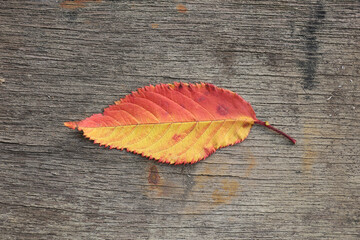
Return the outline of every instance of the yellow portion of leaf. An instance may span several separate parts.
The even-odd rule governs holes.
[[[217,149],[240,142],[247,137],[254,122],[254,119],[249,117],[242,117],[238,119],[231,119],[211,121],[202,121],[165,123],[143,124],[108,127],[98,127],[94,128],[88,127],[83,127],[79,130],[83,131],[85,136],[98,143],[115,148],[121,149],[125,148],[129,151],[137,153],[147,157],[157,159],[161,162],[166,162],[171,164],[194,163],[206,157],[212,153]]]

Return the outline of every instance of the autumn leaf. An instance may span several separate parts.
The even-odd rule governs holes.
[[[252,126],[256,124],[265,126],[285,136],[295,144],[295,140],[279,130],[272,127],[269,123],[258,120],[250,104],[237,94],[231,91],[223,89],[207,83],[195,84],[178,83],[172,84],[163,84],[141,88],[115,103],[104,110],[103,114],[95,114],[81,121],[75,122],[64,122],[65,126],[83,131],[84,136],[99,144],[107,147],[127,150],[164,163],[177,164],[195,163],[207,157],[218,149],[241,142],[247,137]]]

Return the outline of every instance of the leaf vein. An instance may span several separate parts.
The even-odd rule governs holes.
[[[167,129],[162,136],[155,141],[151,144],[145,148],[139,148],[142,149],[143,152],[145,150],[148,149],[159,141],[160,141],[163,136],[165,136],[165,135],[169,130],[171,128],[172,124],[170,123]]]
[[[144,97],[139,96],[139,98],[142,98],[158,106],[164,110],[166,113],[167,111],[167,113],[174,122],[174,119],[170,113],[164,108],[160,105],[155,102],[152,101]]]
[[[215,116],[212,114],[204,107],[199,103],[191,98],[182,93],[183,92],[177,91],[185,97],[196,103],[196,104],[202,108],[207,112],[208,112],[210,116],[212,116],[213,119],[215,119]]]
[[[123,104],[129,104],[134,105],[144,110],[149,113],[159,122],[160,122],[158,118],[151,112],[143,107],[136,103],[128,102],[124,102]],[[122,104],[119,105],[120,107],[121,105]]]
[[[215,134],[213,134],[208,142],[212,142],[211,141],[214,137],[217,133],[218,135],[219,130],[222,128],[225,123],[225,120],[224,120],[220,127],[216,130]],[[179,156],[179,157],[181,156],[189,150],[187,149],[184,153]],[[200,149],[198,153],[196,154],[198,154],[204,149]],[[197,160],[199,161],[202,159],[200,158]],[[193,147],[195,145],[194,143]],[[193,157],[192,161],[194,159]],[[214,148],[217,149],[219,148]],[[195,154],[194,156],[196,156]]]
[[[210,128],[213,123],[212,121],[209,126],[205,129],[205,131],[201,133],[201,135],[197,138],[195,142],[188,147],[182,154],[178,156],[178,158],[188,152],[189,149],[194,147],[197,142],[198,142],[200,138],[202,138],[206,131]]]
[[[178,103],[168,97],[169,96],[158,94],[160,93],[153,92],[156,94],[160,96],[164,97],[168,99],[179,106],[180,107],[185,110],[193,116],[194,120],[198,120],[197,119],[194,114],[187,109],[183,107]]]

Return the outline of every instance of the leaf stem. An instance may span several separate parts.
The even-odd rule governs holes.
[[[258,124],[264,126],[284,136],[287,138],[294,144],[296,143],[296,140],[285,133],[269,124],[269,122],[264,122],[260,120],[257,120],[253,123]]]

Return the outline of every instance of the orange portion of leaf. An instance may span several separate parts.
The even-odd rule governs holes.
[[[101,145],[109,146],[111,148],[124,149],[166,163],[175,164],[194,163],[205,158],[220,148],[241,142],[247,137],[253,124],[258,121],[252,108],[245,100],[235,93],[215,86],[211,84],[188,84],[175,82],[174,84],[163,84],[141,88],[105,109],[103,114],[97,114],[78,122],[66,122],[65,126],[82,131],[86,137]]]

